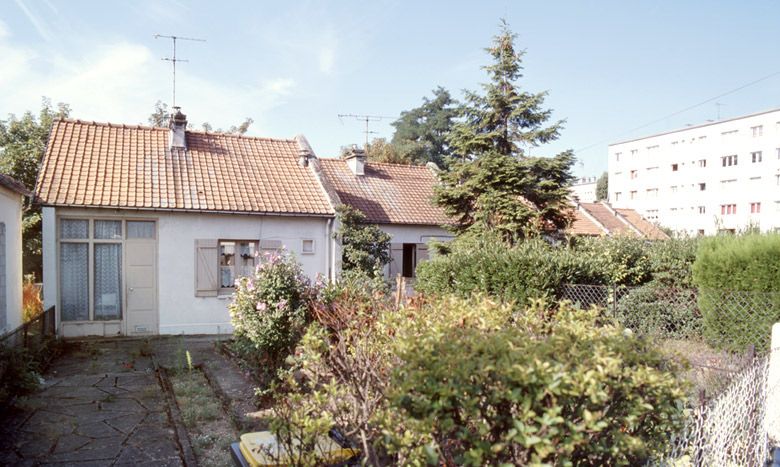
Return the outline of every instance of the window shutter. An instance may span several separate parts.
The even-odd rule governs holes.
[[[428,260],[429,258],[428,245],[423,243],[419,243],[421,244],[417,244],[416,251],[417,249],[417,262],[415,266],[423,262]]]
[[[392,243],[390,249],[390,254],[391,258],[390,267],[390,278],[394,280],[398,274],[402,274],[403,270],[403,243]]]
[[[217,296],[219,288],[218,283],[218,240],[206,239],[197,239],[195,242],[196,255],[195,272],[195,296],[202,297]]]

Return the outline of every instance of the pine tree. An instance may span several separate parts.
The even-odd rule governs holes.
[[[453,229],[458,234],[478,234],[487,230],[497,231],[509,242],[539,234],[544,231],[564,228],[570,222],[567,197],[569,184],[574,180],[570,170],[575,160],[571,151],[566,151],[552,158],[527,156],[528,149],[542,145],[558,138],[563,122],[547,123],[551,116],[551,110],[542,108],[547,93],[530,93],[519,89],[524,51],[516,51],[514,43],[516,37],[510,30],[506,22],[502,20],[501,31],[487,50],[494,62],[485,68],[490,79],[483,87],[484,93],[468,92],[463,112],[463,120],[455,125],[449,140],[455,154],[449,170],[441,175],[442,184],[437,189],[436,200],[455,221]]]

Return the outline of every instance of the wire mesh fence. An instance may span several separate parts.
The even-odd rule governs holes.
[[[571,284],[563,286],[560,296],[582,307],[598,306],[607,309],[620,323],[639,334],[666,339],[691,339],[703,341],[715,348],[732,353],[743,352],[752,347],[761,355],[769,350],[772,323],[780,321],[780,292],[755,292],[741,291],[667,288],[652,286],[631,287]]]
[[[688,424],[684,430],[671,437],[670,448],[667,456],[656,460],[653,464],[667,466],[765,466],[770,455],[770,441],[768,436],[766,412],[769,391],[777,391],[777,387],[767,386],[770,361],[769,356],[760,356],[736,375],[726,390],[707,404],[692,411]]]

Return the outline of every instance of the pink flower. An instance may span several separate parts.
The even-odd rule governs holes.
[[[265,303],[263,302],[258,302],[256,306],[257,311],[265,311],[267,307]]]
[[[288,302],[286,299],[284,299],[280,301],[276,306],[278,310],[282,310],[283,309],[287,306]]]

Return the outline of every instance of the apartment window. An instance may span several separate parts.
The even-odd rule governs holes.
[[[622,193],[623,192],[615,192],[614,194],[614,198],[615,202],[621,201],[620,200]]]
[[[751,155],[752,163],[758,163],[762,162],[762,153],[761,151],[757,151],[755,152],[751,152]]]
[[[258,241],[233,240],[219,240],[219,269],[220,293],[230,293],[235,286],[236,279],[252,274],[256,265],[258,248]]]
[[[780,201],[775,201],[775,212],[776,212],[780,213]]]
[[[633,200],[637,198],[637,191],[630,191],[630,199]]]
[[[735,136],[738,132],[738,130],[733,130],[729,131],[723,132],[721,134],[724,139],[730,138]]]
[[[658,149],[659,147],[659,145],[655,145],[651,146],[648,146],[647,149],[648,151],[652,151]]]
[[[706,212],[706,207],[704,206],[698,206],[698,213],[701,214],[705,214]]]
[[[780,148],[776,148],[777,158],[779,161],[780,159]]]
[[[738,162],[738,156],[736,155],[728,155],[730,156],[725,156],[721,157],[722,161],[722,166],[725,167],[732,166],[736,166]]]
[[[698,166],[702,168],[705,168],[707,165],[707,160],[705,159],[700,159],[698,162]]]
[[[698,138],[700,142],[706,140],[707,136],[701,136]]]
[[[699,183],[699,191],[705,191],[706,189],[706,183]]]
[[[736,214],[736,204],[725,204],[721,205],[721,215],[731,215]]]
[[[617,152],[616,154],[615,152],[615,158],[616,162],[620,162],[622,152],[621,154],[621,152]]]
[[[755,137],[759,137],[763,135],[763,127],[764,126],[761,125],[757,126],[751,127],[752,136]]]
[[[698,229],[697,232],[697,236],[704,236],[705,234],[705,233],[704,229]]]
[[[638,153],[638,149],[632,149],[631,152],[631,156],[636,156]]]
[[[630,178],[632,179],[636,179],[638,176],[638,171],[636,170],[631,170],[630,173]]]
[[[776,185],[780,186],[780,175],[775,175],[776,181]]]
[[[756,214],[761,212],[761,203],[759,202],[751,202],[750,205],[750,211],[752,214]]]
[[[647,189],[646,191],[648,199],[649,198],[657,198],[658,194],[658,190],[657,188],[653,188],[651,189]]]
[[[678,188],[678,186],[674,185],[675,186],[671,186],[670,189],[672,193],[676,193]]]
[[[733,189],[736,185],[736,179],[730,179],[726,180],[721,180],[721,185],[723,190],[728,190]]]
[[[622,175],[622,171],[616,171],[618,172],[614,172],[614,176],[618,176]]]
[[[671,165],[672,171],[674,172],[678,171],[679,167],[679,165],[675,163]]]
[[[676,146],[674,145],[678,145],[678,141],[673,141],[672,140],[671,145]]]
[[[646,210],[646,215],[649,221],[650,220],[657,220],[658,216],[658,210],[656,209]]]

